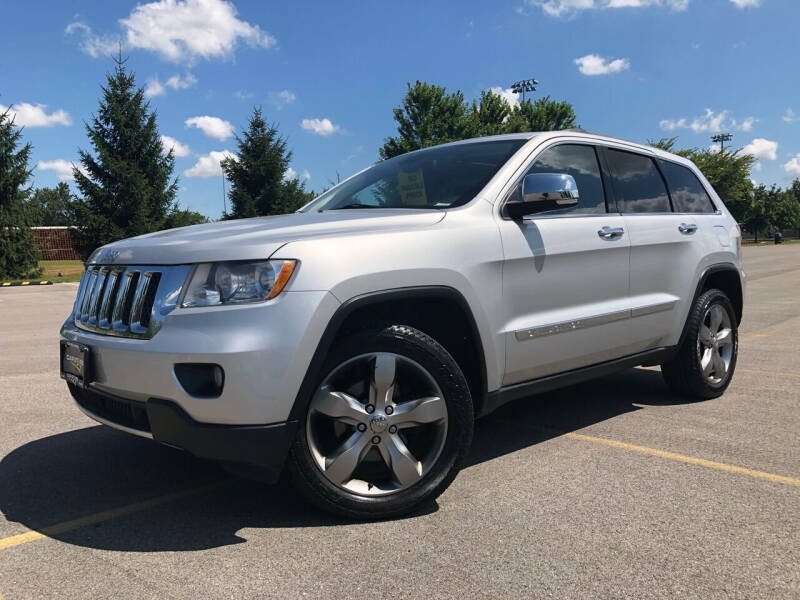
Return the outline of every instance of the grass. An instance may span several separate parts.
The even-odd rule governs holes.
[[[43,260],[38,263],[43,272],[40,279],[53,281],[54,283],[73,282],[79,281],[84,270],[84,265],[82,261],[78,260],[53,260],[47,261]]]

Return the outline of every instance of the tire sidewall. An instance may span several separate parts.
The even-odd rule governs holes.
[[[354,518],[385,518],[409,512],[422,503],[437,496],[450,484],[460,468],[471,444],[474,420],[473,405],[468,386],[463,374],[455,361],[444,348],[427,335],[410,327],[395,325],[349,336],[335,345],[330,352],[312,392],[330,373],[347,360],[363,354],[378,352],[391,352],[415,361],[432,376],[441,389],[448,412],[448,426],[444,445],[434,465],[420,480],[407,489],[383,496],[363,496],[339,487],[328,480],[314,461],[308,445],[306,432],[307,410],[301,422],[289,455],[289,471],[292,479],[305,495],[323,508]]]
[[[713,397],[721,395],[730,384],[735,370],[738,354],[738,328],[736,320],[736,313],[730,300],[721,290],[713,289],[704,293],[697,301],[687,341],[686,350],[692,353],[694,367],[693,371],[697,378],[697,383],[703,386],[708,396]],[[731,323],[731,331],[733,347],[729,366],[724,380],[719,385],[712,385],[703,373],[697,350],[699,339],[699,331],[707,311],[715,304],[720,305],[727,313]]]

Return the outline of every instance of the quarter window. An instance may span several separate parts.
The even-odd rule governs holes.
[[[660,161],[661,168],[668,184],[675,211],[686,213],[712,213],[716,211],[708,194],[694,173],[689,169],[678,164],[666,161]]]
[[[665,184],[652,158],[642,155],[608,148],[607,154],[609,166],[612,174],[618,209],[623,213],[656,213],[671,212],[669,198]]]
[[[572,175],[577,185],[579,194],[579,201],[577,205],[567,208],[550,211],[546,214],[585,213],[606,213],[606,208],[603,184],[596,152],[593,146],[573,144],[564,144],[555,146],[544,151],[536,160],[527,174],[540,173],[555,173]]]

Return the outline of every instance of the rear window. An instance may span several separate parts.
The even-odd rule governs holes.
[[[714,206],[707,192],[693,172],[689,168],[667,161],[660,161],[661,168],[668,184],[675,211],[685,213],[711,213],[715,212]]]
[[[671,212],[669,198],[665,184],[652,158],[643,155],[611,149],[607,149],[607,155],[617,200],[617,207],[621,213],[660,213]]]

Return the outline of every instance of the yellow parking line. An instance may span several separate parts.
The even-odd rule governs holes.
[[[575,432],[563,432],[540,426],[523,424],[518,422],[503,419],[496,421],[514,425],[527,427],[569,438],[641,453],[666,459],[752,477],[792,486],[800,487],[800,479],[756,470],[663,450],[633,444],[612,439],[588,435]]]
[[[798,326],[783,326],[781,327],[766,331],[765,332],[753,333],[742,336],[741,335],[738,342],[746,342],[758,339],[769,337],[777,333],[779,333],[793,330],[798,329]]]
[[[800,479],[786,476],[779,475],[691,456],[623,442],[611,439],[571,432],[565,434],[565,437],[618,448],[676,461],[705,467],[727,472],[739,474],[792,486],[800,487]]]
[[[57,535],[98,523],[141,511],[187,497],[195,495],[229,484],[231,480],[224,480],[218,482],[153,498],[139,502],[107,510],[64,522],[0,539],[0,551],[47,537]]]
[[[743,368],[739,368],[738,371],[746,372],[747,373],[762,374],[779,377],[800,378],[800,373],[788,372],[781,372],[766,370],[760,370]]]

